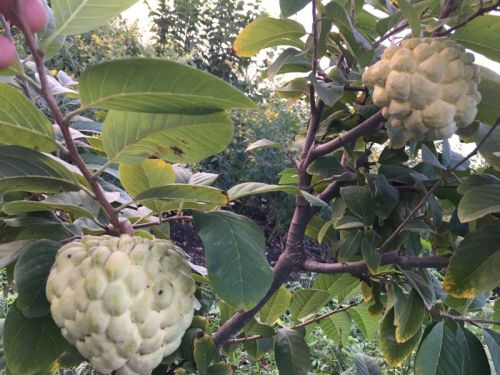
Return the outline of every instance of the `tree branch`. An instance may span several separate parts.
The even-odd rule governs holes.
[[[420,257],[404,255],[397,251],[386,253],[387,254],[382,254],[381,265],[397,265],[405,268],[409,268],[413,267],[418,268],[445,268],[449,263],[449,257],[439,256]],[[303,268],[305,271],[329,274],[348,273],[356,275],[370,272],[365,261],[350,262],[342,263],[323,263],[310,259],[306,259],[303,264]]]
[[[288,328],[293,329],[298,329],[317,322],[328,317],[339,313],[347,310],[356,306],[360,304],[360,302],[357,302],[344,307],[340,307],[334,310],[311,319],[301,323],[300,323]],[[252,335],[254,336],[240,337],[241,338],[228,339],[224,344],[239,344],[257,340],[270,336],[256,335]]]
[[[469,318],[462,316],[453,315],[447,312],[440,312],[440,316],[444,318],[456,321],[461,321],[476,325],[479,324],[485,324],[500,325],[500,321],[491,320],[485,319],[479,319]]]
[[[500,6],[500,1],[498,1],[493,5],[488,7],[482,8],[484,7],[480,7],[477,12],[470,16],[465,20],[450,28],[445,30],[442,28],[440,28],[441,31],[436,35],[438,36],[442,36],[447,35],[460,28],[464,26],[471,21],[476,18],[490,12],[491,11],[497,10]]]
[[[85,178],[89,183],[95,195],[96,199],[104,210],[112,225],[111,231],[119,234],[124,227],[120,221],[111,204],[106,198],[102,189],[96,179],[88,169],[80,155],[71,135],[68,124],[66,123],[53,95],[50,92],[45,70],[43,58],[43,53],[37,48],[34,37],[26,23],[23,15],[18,11],[16,15],[19,21],[20,28],[24,35],[29,49],[33,56],[39,76],[41,87],[41,95],[45,100],[56,122],[60,128],[62,133],[71,158],[77,166]]]
[[[353,141],[357,139],[358,137],[369,134],[377,130],[381,129],[385,120],[382,115],[380,110],[378,112],[354,128],[332,140],[326,143],[317,145],[314,148],[311,153],[314,158],[328,154]]]

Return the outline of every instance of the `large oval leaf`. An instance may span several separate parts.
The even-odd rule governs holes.
[[[280,374],[287,375],[307,375],[310,364],[310,354],[308,346],[300,332],[290,329],[285,328],[277,330],[275,338],[275,355],[276,361]]]
[[[292,297],[291,293],[286,287],[280,287],[266,303],[260,311],[259,316],[260,320],[264,323],[270,324],[274,324],[287,310],[290,304]]]
[[[424,339],[417,353],[415,361],[415,375],[443,375],[460,374],[461,370],[460,366],[462,353],[458,350],[459,344],[453,333],[443,322],[440,322],[433,327],[431,332]]]
[[[500,232],[497,225],[489,225],[481,227],[475,231],[468,234],[460,244],[457,250],[453,253],[443,284],[445,291],[451,295],[458,298],[473,298],[479,294],[486,292],[500,285],[500,281],[498,277],[498,271],[500,268]]]
[[[108,0],[104,2],[100,0],[52,0],[51,5],[55,20],[55,26],[50,36],[44,41],[43,45],[45,48],[53,43],[62,36],[85,33],[105,24],[114,17],[118,16],[121,12],[137,2],[137,0]]]
[[[290,311],[294,319],[298,320],[307,316],[314,312],[325,304],[331,298],[328,292],[324,290],[312,289],[303,289],[297,291],[293,294],[292,301],[290,307]]]
[[[379,321],[379,317],[372,315],[369,311],[369,304],[362,304],[348,310],[348,314],[350,315],[352,320],[358,327],[364,337],[368,340],[372,340],[375,336],[380,327]]]
[[[497,36],[500,32],[500,17],[488,14],[487,14],[470,21],[463,27],[458,29],[451,37],[466,47],[487,57],[496,61],[500,61],[500,47]]]
[[[478,186],[467,191],[460,201],[458,208],[458,216],[461,223],[466,223],[480,218],[491,213],[500,212],[500,184],[490,184],[486,185]]]
[[[105,150],[112,162],[137,163],[152,156],[172,162],[185,163],[194,163],[224,150],[230,142],[233,134],[233,128],[232,123],[228,115],[224,113],[217,113],[209,115],[201,116],[173,115],[111,111],[107,116],[104,124],[102,137]]]
[[[319,325],[325,334],[331,339],[340,345],[345,345],[351,333],[351,319],[350,315],[346,312],[340,312],[333,315],[327,317],[319,321]]]
[[[5,354],[8,367],[14,375],[21,375],[32,374],[41,369],[45,368],[55,360],[68,346],[59,329],[49,315],[40,318],[32,319],[26,318],[14,303],[8,313],[5,323],[3,341],[4,339]]]
[[[16,201],[12,201],[5,203],[2,207],[2,211],[10,215],[14,215],[22,213],[37,212],[43,211],[60,210],[71,214],[76,218],[85,217],[97,222],[97,217],[99,210],[99,205],[96,200],[91,197],[86,193],[82,192],[67,192],[69,193],[64,193],[53,195],[42,201],[30,201],[26,200]]]
[[[170,184],[165,186],[155,187],[142,192],[136,196],[136,200],[140,202],[152,200],[160,200],[179,205],[180,204],[190,203],[204,205],[208,205],[209,207],[218,206],[225,206],[229,203],[226,193],[216,188],[207,186],[183,184]]]
[[[58,250],[61,246],[59,242],[44,240],[36,242],[29,247],[17,261],[14,272],[14,277],[18,291],[17,306],[23,313],[26,317],[33,318],[44,316],[49,314],[50,307],[45,294],[46,281]]]
[[[460,345],[462,350],[462,360],[461,364],[462,370],[462,375],[472,375],[479,374],[490,375],[491,372],[489,362],[482,343],[472,332],[463,327],[457,327],[457,330],[455,334],[456,338]]]
[[[484,335],[486,343],[490,352],[494,367],[497,374],[500,373],[500,333],[487,329],[484,330]]]
[[[121,182],[123,186],[132,197],[136,197],[140,193],[149,189],[175,183],[175,171],[172,166],[172,165],[160,159],[148,159],[139,164],[120,164],[119,169],[120,182]],[[165,210],[165,202],[152,201],[144,203],[146,206],[156,212],[161,212]]]
[[[420,328],[412,338],[403,343],[398,343],[396,340],[394,321],[394,309],[391,309],[385,316],[381,324],[380,339],[381,348],[385,359],[390,366],[395,366],[401,363],[407,356],[411,354],[418,344],[421,336],[422,331]]]
[[[233,45],[233,50],[238,56],[245,57],[250,57],[256,54],[262,49],[270,47],[275,47],[281,45],[286,45],[295,46],[299,48],[303,48],[303,43],[300,39],[306,32],[302,24],[292,20],[286,19],[278,19],[270,17],[264,17],[256,20],[245,27],[238,35]]]
[[[0,110],[0,143],[21,146],[41,151],[50,152],[56,149],[55,137],[53,127],[47,118],[20,92],[16,89],[6,84],[0,83],[0,101],[1,105]]]
[[[70,171],[60,163],[48,156],[30,149],[16,146],[6,146],[0,145],[0,194],[11,191],[48,192],[73,191],[78,191],[84,183],[83,178]]]
[[[83,73],[80,80],[80,90],[82,105],[86,107],[95,107],[125,111],[131,111],[157,113],[197,114],[205,114],[217,112],[232,108],[256,108],[255,103],[239,91],[224,81],[209,74],[183,64],[164,60],[144,59],[134,59],[116,60],[100,64],[92,67]]]
[[[396,326],[395,335],[396,341],[399,343],[404,343],[413,337],[421,327],[424,318],[425,308],[421,298],[415,290],[412,290],[407,296],[400,293],[397,294],[397,300],[394,308],[395,316],[394,325]]]
[[[203,242],[205,250],[208,274],[212,286],[220,297],[237,309],[249,309],[253,307],[262,299],[269,289],[273,279],[272,270],[267,261],[265,254],[265,239],[261,230],[254,222],[247,218],[227,211],[220,211],[203,214],[194,214],[194,220],[195,226]]]
[[[478,113],[477,118],[478,120],[491,125],[494,124],[500,112],[500,104],[497,99],[500,94],[500,75],[497,73],[485,67],[480,67],[480,75],[481,79],[479,85],[479,89],[482,99],[478,106]]]

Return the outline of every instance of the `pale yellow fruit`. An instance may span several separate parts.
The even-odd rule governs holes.
[[[379,61],[367,69],[363,74],[363,83],[373,89],[373,102],[382,108],[382,114],[389,120],[386,124],[392,148],[400,148],[410,141],[428,141],[448,138],[460,128],[467,126],[473,121],[477,113],[477,105],[482,99],[477,87],[479,79],[477,66],[473,64],[474,58],[472,54],[466,52],[463,46],[448,38],[411,38],[402,41],[400,45],[390,47],[385,50]]]
[[[148,374],[161,363],[162,358],[172,353],[179,347],[183,334],[192,321],[194,310],[199,304],[194,295],[196,287],[191,275],[190,268],[181,249],[169,241],[122,235],[121,237],[101,236],[84,236],[81,241],[68,244],[59,249],[47,283],[46,294],[51,306],[51,314],[63,335],[100,373],[108,374],[115,370],[117,374]]]

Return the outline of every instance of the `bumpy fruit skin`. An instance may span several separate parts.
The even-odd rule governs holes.
[[[0,34],[0,69],[4,69],[9,67],[15,62],[16,58],[16,50],[14,44],[6,37]]]
[[[67,244],[59,250],[47,283],[46,294],[51,306],[51,314],[63,335],[100,373],[108,374],[116,370],[119,375],[138,374],[149,374],[161,361],[163,357],[169,355],[179,347],[183,334],[192,321],[194,310],[199,304],[194,296],[195,284],[190,274],[190,268],[181,250],[169,241],[148,239],[124,235],[120,237],[103,236],[99,237],[85,236],[80,241]]]
[[[373,102],[382,108],[382,114],[388,120],[386,124],[392,148],[399,148],[405,145],[407,141],[435,140],[448,138],[456,132],[457,128],[463,128],[473,121],[477,113],[477,105],[482,98],[478,90],[479,75],[477,66],[473,64],[474,56],[466,52],[463,46],[448,38],[410,38],[402,41],[400,45],[389,47],[383,53],[380,60],[365,71],[363,75],[363,82],[369,87],[373,88]]]

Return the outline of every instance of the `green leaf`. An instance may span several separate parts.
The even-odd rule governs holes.
[[[302,9],[309,3],[310,3],[310,0],[280,0],[280,5],[281,15],[284,19],[298,12]]]
[[[433,327],[431,332],[427,335],[420,346],[415,359],[415,375],[437,375],[460,374],[460,365],[462,361],[462,353],[457,348],[459,344],[453,333],[443,322],[439,322]]]
[[[272,326],[256,323],[251,326],[251,329],[245,329],[246,336],[259,335],[263,336],[263,338],[257,340],[251,341],[244,343],[244,347],[250,358],[254,361],[258,361],[263,356],[273,347],[274,341],[273,336],[275,332]]]
[[[338,230],[346,230],[356,228],[363,228],[365,225],[361,220],[356,217],[350,215],[346,215],[334,222],[334,228]]]
[[[225,192],[213,187],[185,184],[169,184],[167,185],[151,188],[136,195],[136,200],[140,202],[144,201],[157,200],[165,201],[177,205],[181,203],[194,203],[200,205],[200,210],[204,204],[207,208],[215,206],[225,206],[229,203]]]
[[[46,192],[79,191],[84,183],[82,177],[72,172],[54,158],[30,149],[16,146],[10,146],[0,145],[0,194],[13,191]]]
[[[275,345],[275,355],[276,361],[280,374],[285,375],[307,375],[310,365],[310,354],[308,346],[301,333],[291,329],[285,328],[276,330]]]
[[[316,277],[316,278],[311,288],[315,289],[326,290],[332,298],[334,297],[338,298],[338,303],[340,303],[349,295],[360,285],[361,281],[353,276],[349,274],[339,274],[335,275],[321,274]]]
[[[500,104],[497,99],[500,94],[500,75],[495,72],[484,67],[480,67],[480,79],[479,88],[482,98],[478,106],[478,111],[477,120],[481,121],[490,125],[494,124],[500,112]]]
[[[302,195],[310,203],[314,206],[327,206],[326,202],[325,202],[306,192],[301,190],[297,186],[283,185],[274,185],[262,183],[254,182],[249,182],[243,183],[234,186],[230,189],[228,191],[229,200],[232,201],[248,196],[273,192],[284,192],[293,195]]]
[[[130,58],[122,60],[116,60],[99,64],[88,69],[82,74],[79,85],[82,104],[85,108],[94,107],[134,112],[167,113],[174,113],[187,115],[206,114],[217,112],[232,108],[256,108],[256,104],[242,93],[224,81],[209,74],[183,64],[162,60]]]
[[[233,134],[233,127],[230,119],[226,113],[218,113],[202,116],[198,116],[109,111],[104,124],[102,137],[105,151],[111,162],[121,162],[134,164],[153,156],[160,159],[165,159],[171,162],[186,163],[198,162],[225,149],[230,142]]]
[[[372,340],[375,336],[376,332],[379,330],[380,326],[379,322],[379,318],[369,313],[369,304],[362,304],[348,310],[348,312],[352,319],[358,327],[364,337],[368,340]]]
[[[217,179],[219,175],[218,174],[202,172],[197,172],[190,176],[188,183],[190,183],[188,184],[207,186],[211,186]]]
[[[150,189],[175,183],[176,176],[172,165],[160,159],[146,159],[140,164],[120,164],[119,169],[120,182],[121,182],[123,186],[132,197],[136,197],[140,193]],[[164,202],[151,201],[149,202],[143,202],[145,206],[158,213],[163,212],[166,206]]]
[[[66,212],[72,215],[76,218],[86,217],[92,220],[97,221],[96,217],[99,211],[99,204],[85,192],[67,192],[53,195],[42,201],[29,201],[25,200],[19,201],[12,201],[5,203],[2,207],[2,211],[9,215],[14,215],[24,213],[44,211],[58,210]]]
[[[486,14],[476,18],[459,29],[452,34],[452,38],[464,45],[466,47],[487,57],[496,61],[500,61],[500,46],[497,37],[500,32],[500,17],[490,14]]]
[[[361,252],[364,259],[370,272],[374,274],[378,273],[378,270],[382,260],[382,256],[379,252],[376,247],[377,242],[373,231],[370,231],[362,237],[361,242]]]
[[[361,248],[363,237],[361,231],[357,230],[349,233],[346,237],[341,243],[339,248],[338,257],[339,262],[344,262],[351,261],[353,257],[355,257],[359,252]]]
[[[122,12],[138,1],[136,0],[108,0],[104,3],[99,0],[52,0],[51,5],[54,15],[57,27],[52,33],[51,37],[45,41],[44,45],[49,45],[58,37],[62,35],[68,35],[81,34],[92,30],[107,23],[113,18],[117,16]]]
[[[300,38],[306,34],[303,25],[295,21],[287,19],[278,19],[270,17],[263,17],[257,19],[245,27],[238,35],[233,45],[233,50],[236,55],[242,57],[252,57],[263,49],[283,45],[295,46],[302,49],[304,45]]]
[[[14,303],[9,310],[5,323],[3,336],[6,360],[8,367],[13,375],[22,375],[31,374],[50,365],[68,346],[59,329],[53,321],[50,315],[39,318],[32,319],[26,318]]]
[[[267,139],[261,139],[248,145],[244,152],[247,152],[252,151],[257,149],[270,148],[281,148],[281,144],[271,141]]]
[[[255,306],[267,292],[272,282],[272,270],[267,261],[265,254],[265,239],[261,230],[254,222],[247,218],[227,211],[194,214],[194,224],[205,246],[206,264],[211,285],[223,299],[237,309],[249,309]]]
[[[457,191],[458,193],[463,195],[469,191],[469,190],[479,186],[496,184],[500,186],[500,179],[492,175],[488,174],[474,174],[463,180],[463,182],[458,186]]]
[[[340,164],[340,162],[337,157],[328,155],[326,156],[322,156],[316,159],[311,163],[307,169],[307,172],[312,175],[320,176],[325,178],[329,178],[343,173],[347,170]]]
[[[334,25],[338,28],[348,47],[357,60],[361,67],[367,66],[372,60],[374,54],[374,50],[370,44],[355,28],[347,12],[339,3],[332,1],[325,6],[326,17],[333,21]]]
[[[298,99],[307,94],[308,90],[308,84],[306,79],[302,77],[298,77],[290,81],[284,85],[275,89],[276,96],[288,99]]]
[[[373,182],[375,190],[374,194],[375,204],[375,213],[383,219],[387,219],[392,211],[398,204],[400,195],[398,190],[390,184],[384,175],[378,175],[376,179]]]
[[[372,196],[368,188],[369,187],[353,186],[349,186],[341,188],[341,195],[345,202],[349,210],[355,215],[362,220],[365,225],[370,225],[373,223],[375,215],[375,209]]]
[[[351,333],[351,318],[349,314],[345,312],[340,312],[320,320],[318,324],[324,332],[326,336],[334,341],[339,345],[345,345]]]
[[[496,373],[499,374],[500,372],[500,334],[494,331],[488,329],[484,329],[484,335],[487,346],[491,356]]]
[[[356,369],[358,375],[381,375],[380,369],[375,359],[366,355],[361,353],[358,353],[354,355]]]
[[[17,306],[23,313],[26,317],[33,318],[41,317],[49,314],[50,307],[45,294],[46,281],[55,259],[57,252],[62,245],[58,242],[45,240],[41,240],[34,243],[26,249],[16,263],[14,273],[14,277],[18,291]]]
[[[297,291],[293,294],[292,301],[290,307],[290,311],[294,320],[298,321],[302,318],[306,317],[314,312],[326,304],[330,298],[329,292],[323,290],[311,289],[303,289]]]
[[[491,213],[500,212],[500,184],[490,184],[488,185],[484,185],[472,188],[468,190],[460,201],[458,208],[458,217],[461,223],[466,223],[480,218]]]
[[[420,328],[413,337],[404,343],[397,343],[395,332],[396,328],[393,323],[394,321],[394,309],[391,308],[385,316],[381,323],[380,340],[381,349],[388,364],[392,366],[395,366],[401,363],[407,356],[411,354],[418,344],[421,337],[422,331]]]
[[[35,242],[31,240],[21,240],[19,241],[14,241],[0,244],[0,267],[5,267],[11,264],[17,260],[24,252],[28,248]]]
[[[231,365],[228,363],[220,362],[212,365],[208,367],[207,371],[207,375],[232,375],[233,373]]]
[[[479,374],[490,375],[490,366],[481,341],[470,331],[463,327],[458,326],[455,336],[461,347],[462,351],[462,370],[461,375],[470,375]]]
[[[413,289],[408,296],[398,292],[396,303],[394,307],[394,324],[396,327],[395,334],[395,338],[398,343],[403,343],[411,339],[421,328],[425,313],[425,308],[421,298]]]
[[[311,73],[308,77],[310,79],[320,98],[327,106],[331,107],[343,96],[344,90],[344,86],[337,84],[334,82],[330,82],[318,81],[315,76]]]
[[[0,114],[0,126],[2,130],[0,133],[0,143],[11,145],[16,145],[40,151],[49,152],[56,150],[55,135],[52,125],[46,117],[17,89],[6,84],[0,83],[0,101],[2,104]]]
[[[500,283],[497,273],[500,266],[500,233],[497,225],[487,225],[481,227],[477,230],[466,235],[466,236],[452,256],[450,262],[443,284],[445,291],[451,295],[458,298],[473,298],[478,295],[497,287]]]
[[[398,0],[397,4],[400,8],[404,16],[411,28],[413,37],[420,37],[421,27],[420,23],[420,19],[416,9],[406,0]]]
[[[280,287],[266,303],[260,311],[259,314],[260,320],[264,323],[269,324],[273,324],[287,311],[292,299],[292,294],[286,287]]]
[[[197,369],[201,375],[206,375],[209,367],[212,363],[220,361],[219,355],[218,351],[210,337],[205,335],[204,337],[198,338],[194,340],[194,350],[193,354]]]
[[[436,300],[436,294],[431,280],[426,270],[421,270],[409,271],[403,270],[404,275],[405,275],[409,285],[419,294],[426,308],[429,310],[433,307]]]

